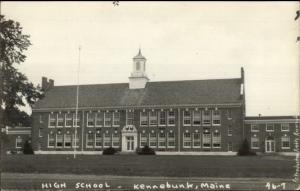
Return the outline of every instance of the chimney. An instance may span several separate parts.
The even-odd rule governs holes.
[[[46,91],[45,90],[47,89],[48,85],[47,78],[46,77],[42,77],[42,90]]]
[[[244,69],[245,68],[241,67],[241,75],[242,83],[244,83]]]
[[[49,79],[48,85],[49,83],[49,89],[53,87],[54,87],[54,80],[53,79]]]

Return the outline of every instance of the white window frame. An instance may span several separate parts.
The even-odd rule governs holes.
[[[167,148],[167,144],[166,137],[167,136],[165,131],[164,133],[163,131],[164,137],[159,136],[161,135],[161,132],[159,132],[158,135],[158,148]],[[165,145],[163,146],[160,145],[161,142],[164,142]]]
[[[233,127],[232,126],[228,126],[227,132],[227,136],[232,136],[233,134]]]
[[[150,133],[149,136],[149,147],[152,148],[157,148],[158,146],[158,142],[157,144],[158,141],[157,140],[158,136],[157,133]],[[151,142],[152,143],[155,141],[156,146],[151,146]],[[151,134],[155,134],[155,138],[151,137]]]
[[[64,126],[64,115],[61,113],[57,113],[56,127],[62,127]],[[59,124],[58,126],[59,122],[61,122],[59,119],[62,119],[62,124],[61,126]],[[63,116],[60,118],[59,117],[59,116]]]
[[[192,147],[195,148],[201,148],[201,134],[202,133],[198,132],[197,133],[195,132],[193,133],[192,134],[192,139],[193,139],[192,143]],[[198,134],[199,135],[199,139],[196,139],[200,144],[198,145],[200,146],[195,146],[195,144],[193,144],[197,141],[195,141],[195,134]]]
[[[141,111],[140,114],[140,126],[144,126],[142,127],[148,126],[149,122],[148,115],[147,111]],[[143,122],[146,122],[146,124],[143,124]]]
[[[155,111],[150,111],[148,112],[149,116],[149,122],[148,120],[149,126],[157,126],[158,124],[158,112],[154,110]],[[156,121],[156,123],[151,123],[152,119],[154,121]],[[155,115],[152,115],[153,112]]]
[[[183,126],[191,126],[192,124],[192,111],[188,110],[184,110],[182,116],[183,114]],[[189,120],[189,123],[185,123],[187,122],[184,120]],[[188,113],[189,113],[189,115],[185,115]]]
[[[71,113],[65,113],[65,127],[72,127],[73,123],[73,114]],[[71,125],[67,125],[67,121],[71,121]],[[68,115],[72,115],[71,116],[69,119]]]
[[[266,127],[266,132],[274,132],[274,124],[269,124],[271,123],[268,124],[267,122]],[[270,131],[268,128],[269,125],[273,127],[272,128]]]
[[[211,114],[212,118],[211,122],[213,126],[221,126],[221,110],[212,110]],[[216,123],[213,121],[218,120],[219,120],[219,123]],[[215,112],[218,112],[218,115],[215,115]]]
[[[87,132],[86,135],[86,140],[85,138],[86,145],[85,143],[86,147],[87,148],[93,148],[95,143],[94,142],[94,133],[91,133]],[[90,140],[89,138],[88,140],[89,135],[92,135],[92,139]],[[91,143],[90,141],[92,140],[92,142],[92,144],[90,145],[87,143]]]
[[[281,137],[281,148],[284,149],[290,149],[291,145],[290,137],[288,136],[285,136]],[[284,138],[288,139],[289,145],[289,147],[284,147],[283,144],[284,140],[283,142],[283,138]],[[285,142],[287,142],[286,140]]]
[[[121,114],[119,111],[115,111],[114,113],[113,111],[113,116],[112,117],[113,119],[112,123],[113,127],[119,127],[120,126],[120,122]],[[117,113],[119,115],[120,116],[116,117]],[[118,122],[118,124],[115,124],[115,122]]]
[[[97,148],[102,148],[103,146],[103,134],[99,133],[96,132],[95,135],[94,147]],[[97,142],[101,142],[101,146],[99,146],[98,147]],[[97,135],[100,135],[100,137],[97,137]]]
[[[119,148],[121,145],[120,136],[121,138],[120,133],[112,133],[112,141],[111,146],[114,148]],[[115,147],[114,142],[118,142],[118,146],[116,146]],[[118,135],[119,136],[114,136],[114,135]]]
[[[111,133],[104,133],[103,136],[103,148],[108,148],[112,146],[112,137]],[[106,146],[105,143],[109,143],[109,146]],[[109,135],[109,137],[104,136],[106,135]]]
[[[200,110],[195,111],[194,109],[192,116],[193,115],[192,125],[195,126],[201,126],[202,121],[201,120],[202,114]],[[195,113],[199,113],[199,124],[195,124],[195,120],[196,122],[195,118],[196,120]]]
[[[183,132],[183,148],[192,148],[192,133],[188,132]],[[186,146],[185,143],[188,143],[189,141],[190,145],[191,146]],[[189,134],[190,136],[191,137],[187,137],[184,135]]]
[[[219,136],[217,137],[215,136],[216,132],[213,132],[212,135],[212,147],[215,148],[221,148],[222,147],[221,143],[222,144],[221,132],[218,132]],[[214,146],[215,143],[220,143],[220,146]]]
[[[228,152],[232,152],[233,150],[233,142],[229,141],[227,145],[227,148]],[[230,145],[231,145],[232,146],[230,146]],[[230,148],[231,147],[231,150]]]
[[[71,148],[72,146],[72,136],[69,134],[64,134],[64,138],[63,141],[64,143],[63,144],[64,148]],[[66,141],[68,135],[70,139],[70,146],[66,146],[67,141],[66,143]]]
[[[22,148],[22,144],[23,140],[22,137],[18,136],[16,138],[15,145],[16,149],[18,149]],[[17,144],[21,144],[21,146],[19,145]]]
[[[165,111],[159,111],[158,114],[158,125],[161,126],[166,126],[167,122],[167,112]],[[164,114],[164,119],[165,123],[163,125],[161,122],[161,118],[162,120],[161,115],[163,112]]]
[[[112,126],[113,118],[112,120],[113,117],[112,112],[104,112],[104,127],[112,127]],[[111,119],[110,120],[106,120],[106,118],[108,114],[109,116],[110,114],[110,118],[107,118],[107,119]],[[110,125],[105,124],[107,123],[105,122],[110,121]]]
[[[76,113],[73,113],[73,127],[80,127],[81,120],[80,117],[79,113],[77,113],[77,122],[76,119]]]
[[[47,145],[48,148],[55,148],[56,144],[56,142],[55,138],[56,138],[54,134],[48,134]],[[53,144],[54,142],[53,146],[51,146],[49,145],[50,135],[53,136]]]
[[[103,127],[104,123],[104,112],[99,112],[95,113],[95,127]],[[100,124],[96,123],[98,122],[98,119],[103,119],[101,121],[103,122]]]
[[[63,138],[64,138],[63,134],[56,134],[55,145],[56,148],[63,148],[64,144],[64,142]],[[57,146],[58,140],[58,136],[61,136],[62,138],[62,142],[61,140],[62,146]]]
[[[211,126],[212,124],[212,114],[211,110],[203,110],[202,113],[202,125],[205,126]],[[208,120],[205,114],[205,112],[209,112],[209,123],[205,123],[205,120]]]
[[[134,110],[126,110],[126,125],[134,125]],[[129,113],[133,114],[132,115],[131,119],[130,117],[129,119]],[[129,124],[128,122],[129,120],[132,121],[132,124]]]
[[[282,123],[281,126],[281,131],[284,132],[289,132],[290,130],[290,124],[288,123]],[[283,130],[283,126],[286,125],[287,125],[287,130]]]
[[[56,126],[56,117],[54,113],[49,113],[48,122],[48,127],[51,128],[55,128]],[[55,122],[54,123],[54,127],[52,124],[51,126],[51,121]]]
[[[87,112],[86,115],[87,113],[86,118],[86,126],[89,127],[95,127],[95,113],[93,112]],[[90,123],[92,120],[93,124],[94,125],[89,125],[89,121]]]
[[[211,132],[207,133],[204,133],[203,131],[202,136],[202,148],[206,149],[207,148],[212,148],[212,133]],[[210,146],[204,146],[205,142],[205,140],[204,142],[205,138],[208,138],[209,140],[209,142]],[[206,137],[204,136],[208,135],[208,137]]]
[[[170,126],[175,126],[176,122],[176,116],[175,118],[176,114],[175,111],[171,110],[173,111],[168,110],[170,111],[167,111],[167,125]],[[169,123],[171,118],[172,119],[174,120],[174,124],[171,124]],[[174,113],[174,115],[172,115],[171,117],[170,112]]]
[[[147,145],[148,147],[149,143],[148,139],[149,135],[146,133],[141,133],[139,134],[140,138],[140,143],[139,144],[140,148],[142,148]],[[146,142],[146,145],[142,145],[142,142]],[[146,137],[142,137],[142,135],[146,135]]]
[[[259,138],[257,137],[251,137],[251,149],[259,149],[260,148],[259,143]],[[253,143],[256,142],[258,143],[258,146],[257,147],[253,146]],[[252,140],[254,139],[257,141]]]
[[[259,124],[251,124],[251,132],[259,132]],[[252,128],[254,127],[257,127],[257,129]]]
[[[176,145],[175,139],[175,135],[176,137],[175,132],[172,132],[173,135],[174,133],[174,137],[172,137],[168,136],[172,133],[168,132],[167,135],[167,148],[175,148],[175,143]],[[172,146],[169,145],[170,140],[171,141],[174,142],[174,145]]]

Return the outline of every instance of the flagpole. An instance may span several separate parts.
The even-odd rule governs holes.
[[[74,159],[76,158],[76,154],[77,140],[76,141],[77,137],[77,132],[78,116],[78,110],[79,94],[79,79],[80,63],[80,59],[81,47],[80,45],[78,49],[79,53],[78,58],[77,75],[77,79],[76,94],[76,100],[75,117],[75,125],[74,142]]]

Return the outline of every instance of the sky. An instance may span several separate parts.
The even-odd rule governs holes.
[[[147,59],[146,68],[150,81],[163,81],[209,79],[234,78],[240,78],[240,68],[245,67],[246,116],[266,115],[299,115],[299,99],[300,95],[299,74],[299,43],[296,43],[296,37],[299,33],[299,20],[295,21],[296,12],[299,8],[299,2],[121,2],[116,7],[112,1],[97,2],[7,2],[1,1],[1,11],[8,19],[12,19],[21,23],[24,34],[29,34],[32,45],[25,53],[27,57],[26,61],[17,67],[36,85],[41,83],[41,77],[45,76],[54,80],[55,85],[73,85],[77,83],[77,67],[79,60],[79,54],[78,47],[81,46],[79,84],[128,83],[128,78],[132,69],[132,59],[138,52],[139,47]]]

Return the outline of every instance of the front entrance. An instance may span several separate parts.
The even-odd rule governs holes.
[[[266,140],[265,143],[265,151],[266,153],[275,152],[275,141],[273,140]]]
[[[126,147],[127,151],[134,151],[134,136],[126,136]]]

